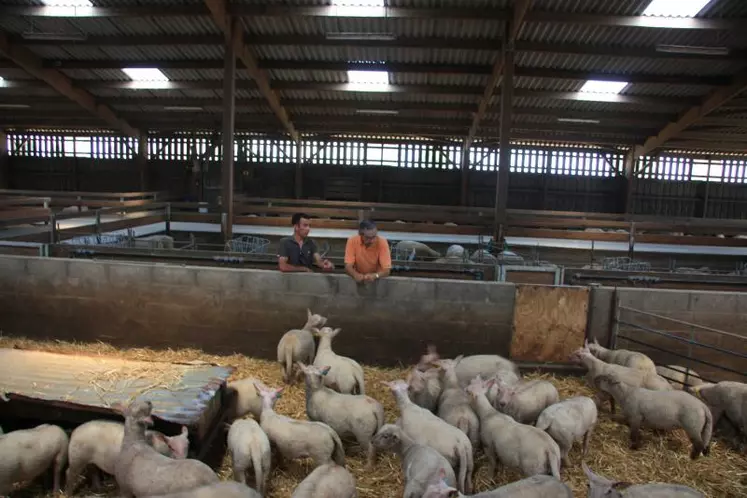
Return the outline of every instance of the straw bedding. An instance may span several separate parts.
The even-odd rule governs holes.
[[[736,453],[719,440],[715,440],[710,455],[693,462],[689,458],[689,441],[681,431],[659,436],[645,430],[645,445],[639,452],[628,449],[628,428],[611,420],[606,408],[600,415],[600,421],[591,442],[587,463],[597,474],[631,482],[667,482],[684,484],[700,490],[709,497],[743,498],[747,496],[747,456]],[[253,376],[272,386],[282,386],[280,368],[276,363],[249,358],[238,354],[230,356],[215,356],[191,349],[156,351],[145,349],[119,350],[105,343],[83,344],[56,342],[37,342],[18,338],[0,337],[0,347],[16,347],[55,352],[110,356],[134,360],[151,360],[181,362],[199,360],[237,367],[232,379]],[[400,463],[393,454],[380,455],[374,471],[365,472],[365,456],[357,448],[346,444],[347,466],[357,480],[358,491],[361,498],[402,497],[403,486]],[[392,395],[380,382],[404,377],[405,369],[385,369],[365,367],[367,393],[384,404],[388,422],[393,422],[398,416]],[[291,462],[286,469],[273,469],[268,498],[288,498],[296,486],[311,470],[310,462]],[[480,454],[476,459],[475,487],[477,491],[487,490],[522,478],[516,471],[502,469],[492,480],[487,474],[485,457]],[[586,497],[586,479],[580,467],[580,445],[576,444],[570,455],[572,466],[561,470],[562,476],[577,497]],[[278,412],[294,417],[305,418],[303,386],[299,384],[288,388],[276,407]],[[582,379],[549,375],[529,374],[529,378],[544,378],[553,382],[563,398],[578,395],[592,395],[591,390],[585,386]],[[18,490],[17,497],[44,496],[37,484]],[[232,479],[228,456],[219,470],[222,479]],[[90,496],[91,491],[84,487],[78,489],[77,495]],[[106,496],[116,496],[115,488],[110,482]]]

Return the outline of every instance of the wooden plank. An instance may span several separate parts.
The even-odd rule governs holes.
[[[548,285],[553,285],[555,282],[555,272],[522,271],[520,270],[507,270],[505,281],[510,283],[523,284]]]
[[[511,351],[511,359],[518,360],[540,362],[552,362],[567,363],[569,355],[576,349],[583,345],[586,334],[587,315],[589,302],[589,287],[561,287],[526,285],[517,285],[516,290]]]

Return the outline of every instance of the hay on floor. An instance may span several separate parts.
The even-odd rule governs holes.
[[[606,404],[600,414],[600,420],[591,441],[587,463],[593,471],[607,477],[636,483],[655,482],[679,483],[699,489],[711,498],[743,498],[747,496],[747,457],[737,453],[716,439],[709,455],[693,462],[689,458],[690,443],[682,431],[659,435],[644,431],[644,447],[637,451],[629,450],[628,428],[612,420]],[[224,356],[209,355],[194,349],[156,351],[144,348],[121,350],[104,343],[37,342],[20,338],[0,337],[0,346],[64,353],[111,356],[123,359],[177,362],[204,362],[236,367],[231,380],[253,376],[272,386],[283,386],[280,367],[277,363],[250,358],[239,354]],[[365,471],[365,455],[354,445],[346,445],[346,464],[356,478],[360,498],[402,497],[403,484],[399,459],[391,454],[380,455],[374,471]],[[380,382],[406,377],[406,370],[365,367],[366,392],[384,405],[389,423],[398,417],[393,395]],[[267,498],[288,498],[297,484],[311,471],[311,463],[293,461],[285,469],[273,469]],[[475,491],[484,491],[520,479],[521,474],[501,467],[495,477],[487,476],[486,458],[481,453],[476,457]],[[581,469],[580,444],[576,444],[570,455],[572,465],[561,470],[562,477],[577,497],[586,497],[586,479]],[[293,417],[305,418],[304,386],[300,383],[287,388],[276,407],[277,412]],[[531,374],[528,378],[544,378],[554,383],[562,398],[593,393],[580,378]],[[20,497],[45,496],[38,485],[33,485],[17,492]],[[222,479],[231,479],[230,458],[226,457],[218,472]],[[86,487],[78,489],[76,496],[88,496],[92,494]],[[109,483],[105,496],[116,496],[116,488]]]

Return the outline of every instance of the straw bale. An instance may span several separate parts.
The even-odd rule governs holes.
[[[595,472],[609,477],[636,483],[653,482],[681,483],[703,491],[710,498],[743,498],[747,496],[747,457],[736,452],[720,441],[715,440],[710,455],[693,462],[689,459],[689,442],[682,430],[663,435],[644,431],[645,445],[640,451],[629,450],[627,427],[613,421],[605,407],[591,442],[587,463]],[[85,344],[58,342],[40,342],[0,336],[0,347],[14,347],[64,353],[109,356],[125,359],[219,364],[236,367],[230,380],[253,376],[272,386],[282,386],[281,370],[277,363],[252,358],[237,354],[226,356],[209,355],[194,349],[162,350],[156,351],[144,348],[120,350],[106,343]],[[380,455],[374,471],[365,471],[365,455],[352,444],[346,443],[347,465],[357,480],[360,498],[399,497],[403,489],[400,461],[392,454]],[[387,388],[381,386],[381,381],[405,378],[406,370],[364,367],[367,393],[384,404],[388,422],[394,422],[398,415],[393,398]],[[295,487],[311,470],[310,461],[289,462],[286,469],[273,469],[268,498],[288,498]],[[487,490],[522,478],[516,471],[501,468],[493,479],[487,474],[485,457],[480,453],[476,459],[475,487],[477,491]],[[579,395],[592,395],[592,390],[579,378],[534,373],[526,377],[547,379],[556,386],[562,398]],[[576,497],[586,497],[586,479],[580,467],[580,445],[576,444],[570,454],[572,466],[561,470],[563,480],[570,485]],[[305,419],[305,401],[302,383],[288,388],[276,407],[279,413]],[[31,485],[13,495],[26,498],[45,496],[38,485]],[[222,479],[231,479],[230,458],[226,457],[218,472]],[[110,481],[101,496],[116,496],[116,488]],[[78,496],[91,496],[90,490],[83,488],[78,490]]]

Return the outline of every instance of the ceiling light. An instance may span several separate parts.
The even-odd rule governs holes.
[[[24,104],[14,104],[0,103],[0,108],[11,109],[19,109],[30,108],[30,105]],[[1,81],[3,79],[1,78],[0,78]]]
[[[683,45],[669,45],[661,44],[656,46],[656,52],[691,54],[704,55],[728,55],[729,51],[728,47],[691,46]]]
[[[399,110],[376,109],[356,109],[356,114],[380,115],[399,115]]]
[[[652,0],[641,15],[647,16],[670,17],[693,17],[699,13],[711,0]]]
[[[332,6],[355,7],[384,7],[384,0],[332,0]]]
[[[557,122],[579,123],[592,124],[596,124],[600,123],[600,120],[593,119],[573,118],[557,118]]]
[[[579,91],[585,93],[600,93],[604,94],[609,93],[614,94],[618,94],[630,83],[619,81],[591,80],[587,80]]]
[[[43,3],[48,6],[59,7],[93,7],[93,4],[88,0],[42,0]]]
[[[199,106],[164,106],[163,110],[170,111],[203,111],[204,109],[203,107]]]
[[[329,40],[351,40],[374,41],[393,41],[397,39],[396,35],[392,33],[375,33],[353,32],[329,32],[325,34],[325,38]]]
[[[130,77],[134,81],[169,81],[169,78],[157,68],[123,68],[122,71]]]
[[[382,92],[389,91],[390,86],[389,81],[389,75],[388,71],[348,70],[348,81],[349,79],[348,89],[352,91]]]

